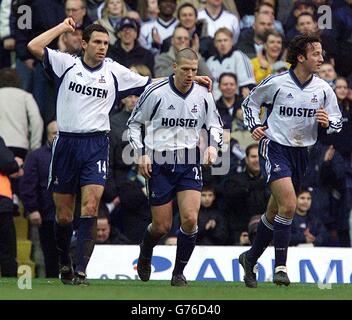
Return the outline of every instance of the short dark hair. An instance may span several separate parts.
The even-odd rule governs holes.
[[[0,88],[7,87],[11,87],[20,88],[21,79],[19,74],[15,69],[11,68],[4,68],[0,70]]]
[[[182,4],[181,4],[178,9],[177,12],[177,18],[180,19],[180,12],[183,8],[187,7],[191,7],[194,11],[196,17],[198,16],[198,12],[196,8],[192,3],[186,2]]]
[[[298,24],[298,20],[303,16],[310,16],[312,18],[313,22],[316,22],[316,17],[310,13],[308,12],[303,12],[297,16],[296,20],[296,24]]]
[[[313,189],[310,187],[303,187],[298,191],[297,195],[297,199],[301,194],[305,193],[309,193],[312,197],[312,193]]]
[[[238,83],[236,74],[231,72],[225,72],[221,74],[219,78],[219,82],[218,80],[219,84],[220,84],[223,78],[227,76],[230,77],[231,77],[235,80],[236,84]]]
[[[176,53],[175,58],[175,62],[178,63],[179,63],[182,58],[192,60],[198,60],[198,55],[196,51],[191,48],[187,47],[182,49],[181,49],[177,52]]]
[[[261,8],[261,7],[266,6],[271,7],[275,12],[275,9],[273,5],[269,2],[263,1],[261,1],[256,5],[254,13],[256,14],[259,13],[259,12]]]
[[[101,220],[105,219],[107,220],[109,225],[111,225],[111,219],[109,214],[105,205],[101,205],[99,209],[97,219],[101,219]]]
[[[109,35],[108,31],[102,26],[98,24],[92,24],[88,26],[83,30],[82,39],[83,40],[88,43],[90,40],[91,36],[94,31],[99,32],[105,33],[105,34]]]
[[[215,196],[216,194],[216,189],[213,185],[209,184],[207,184],[203,186],[202,191],[203,193],[203,191],[208,192],[213,192]]]
[[[290,42],[288,46],[288,50],[287,61],[288,62],[290,63],[292,68],[296,68],[298,61],[297,59],[298,55],[303,55],[305,58],[307,54],[307,48],[308,44],[316,43],[317,42],[321,43],[321,40],[319,36],[315,34],[310,34],[306,35],[299,35],[293,38]]]
[[[259,148],[259,144],[258,143],[254,143],[249,145],[248,145],[245,151],[246,155],[246,157],[248,157],[250,153],[251,150],[255,148],[257,149]]]

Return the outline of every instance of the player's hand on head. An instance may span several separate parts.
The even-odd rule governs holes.
[[[150,173],[152,172],[152,168],[151,161],[148,155],[143,155],[138,158],[138,165],[140,174],[146,179],[152,178],[151,177]]]
[[[74,32],[76,26],[74,21],[73,18],[69,17],[65,19],[62,23],[62,24],[64,28],[64,32]]]
[[[208,87],[208,91],[211,92],[212,90],[212,86],[213,82],[212,82],[211,78],[210,78],[207,76],[196,76],[195,79],[195,81],[199,83]]]
[[[257,141],[258,141],[263,137],[265,136],[265,130],[268,128],[265,126],[259,126],[261,127],[257,127],[252,133],[252,138]]]
[[[317,109],[316,114],[316,116],[317,122],[321,124],[323,128],[328,128],[329,126],[329,121],[328,114],[325,109],[321,106],[321,107]]]
[[[204,165],[206,166],[210,166],[214,164],[217,158],[217,151],[215,147],[211,146],[208,146],[204,153]]]

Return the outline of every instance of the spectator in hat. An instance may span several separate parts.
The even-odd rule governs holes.
[[[147,66],[152,71],[154,67],[154,58],[151,52],[139,45],[138,39],[139,33],[139,29],[136,20],[126,17],[124,17],[121,21],[118,28],[118,39],[114,45],[115,46],[110,47],[107,55],[114,60],[127,67],[129,67],[134,64],[143,64]]]

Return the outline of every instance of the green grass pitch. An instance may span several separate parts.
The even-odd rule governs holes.
[[[0,300],[94,300],[210,300],[274,300],[278,299],[297,300],[352,300],[352,286],[348,284],[331,284],[331,288],[322,289],[316,284],[292,284],[288,287],[278,287],[271,283],[259,283],[257,289],[251,289],[245,288],[243,283],[204,281],[196,282],[190,281],[188,287],[183,288],[175,287],[171,287],[169,281],[150,281],[145,283],[140,281],[122,280],[90,280],[90,286],[86,287],[80,286],[70,286],[61,284],[60,280],[56,279],[32,279],[32,289],[19,289],[17,283],[17,279],[0,278]]]

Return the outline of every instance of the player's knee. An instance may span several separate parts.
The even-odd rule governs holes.
[[[186,217],[184,217],[182,224],[182,229],[186,232],[192,232],[196,229],[197,225],[197,216],[195,215],[190,215]]]
[[[280,215],[282,215],[287,218],[292,219],[294,215],[296,208],[296,202],[288,202],[288,203],[281,207],[279,211]]]
[[[171,229],[171,223],[165,222],[157,224],[153,227],[153,233],[160,235],[158,236],[163,236],[167,234]]]

